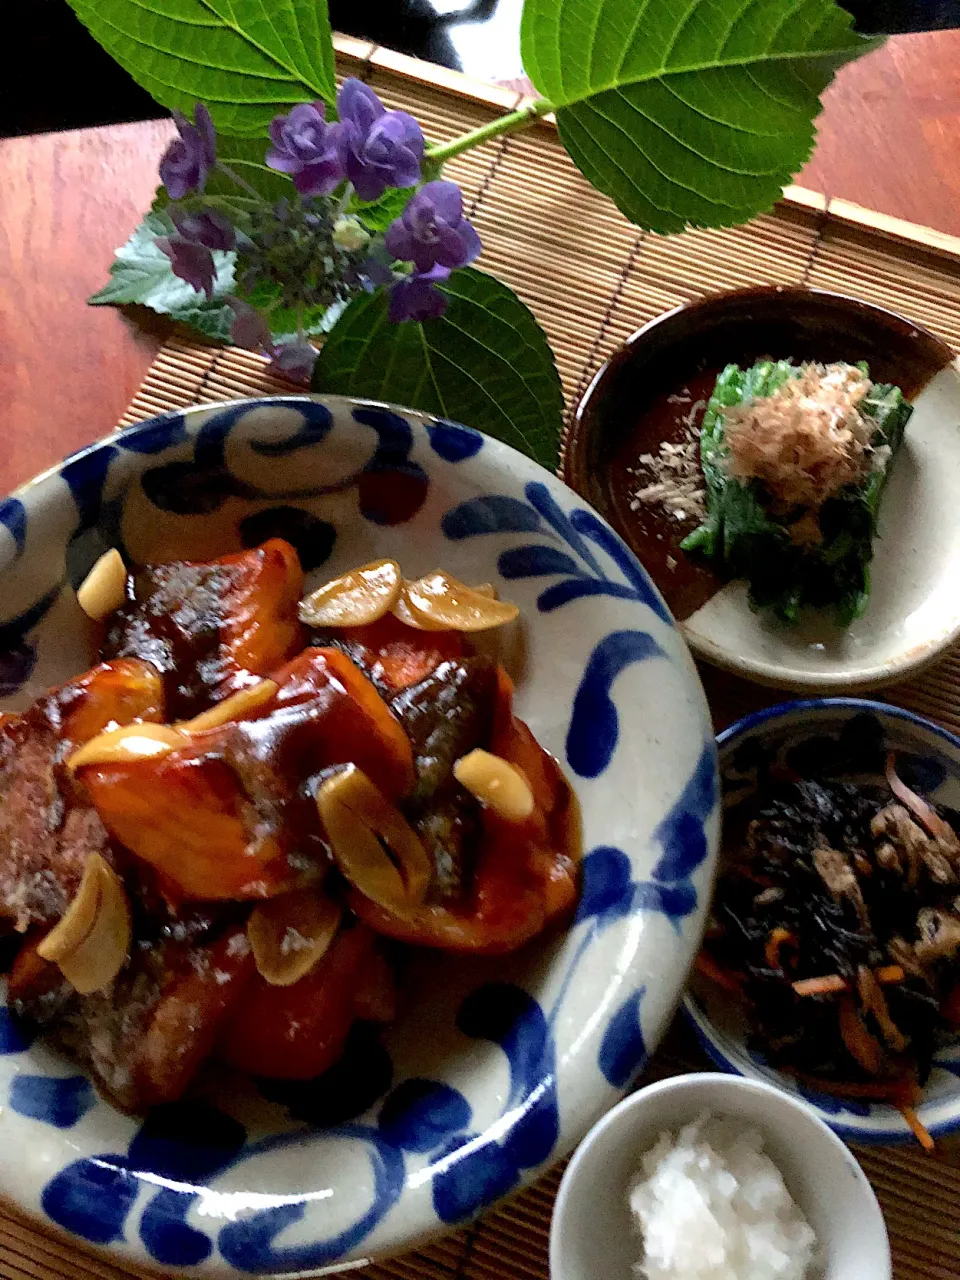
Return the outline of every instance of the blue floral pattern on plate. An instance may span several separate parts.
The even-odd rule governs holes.
[[[887,752],[896,751],[898,771],[907,782],[944,805],[960,809],[960,739],[919,716],[895,706],[862,700],[837,698],[789,702],[747,717],[723,732],[718,738],[725,810],[746,802],[770,768],[779,765],[807,777],[881,783]],[[915,1141],[902,1115],[888,1105],[853,1099],[841,1099],[805,1088],[768,1065],[759,1047],[749,1044],[745,1019],[732,1003],[709,984],[695,981],[684,1001],[685,1010],[705,1051],[722,1070],[768,1080],[802,1097],[842,1138],[859,1143],[890,1143]],[[936,1137],[960,1129],[960,1044],[940,1051],[918,1111],[927,1130]]]
[[[201,1095],[138,1120],[117,1114],[78,1073],[0,1007],[0,1093],[8,1141],[0,1146],[0,1190],[82,1239],[136,1261],[221,1274],[285,1274],[398,1252],[428,1234],[465,1221],[563,1155],[634,1079],[669,1019],[700,933],[716,850],[718,797],[715,751],[703,696],[690,659],[657,592],[622,541],[570,491],[524,457],[468,428],[385,406],[326,398],[287,397],[163,415],[81,452],[0,506],[0,573],[6,617],[0,620],[0,685],[13,709],[90,664],[94,648],[72,591],[104,548],[118,546],[131,562],[217,555],[279,535],[295,544],[314,582],[378,555],[393,554],[411,575],[442,565],[466,581],[490,581],[521,605],[521,624],[503,638],[502,659],[517,678],[518,711],[568,769],[584,814],[583,898],[569,931],[497,960],[412,963],[410,1011],[382,1037],[356,1026],[344,1060],[315,1082],[206,1083]]]

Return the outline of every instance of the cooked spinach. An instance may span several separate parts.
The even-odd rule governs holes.
[[[728,475],[725,468],[724,411],[733,406],[771,395],[789,378],[798,376],[801,368],[788,361],[761,361],[746,369],[731,363],[720,373],[702,419],[700,453],[706,491],[707,519],[682,542],[683,550],[705,556],[724,577],[747,579],[753,609],[769,609],[784,622],[794,623],[803,607],[830,608],[838,625],[847,626],[864,612],[870,589],[870,570],[879,506],[885,482],[913,409],[897,386],[876,383],[859,407],[878,424],[874,442],[891,448],[887,462],[861,483],[848,485],[823,503],[818,512],[821,542],[800,545],[791,538],[790,526],[804,514],[799,508],[785,515],[775,512],[760,481],[743,482]]]

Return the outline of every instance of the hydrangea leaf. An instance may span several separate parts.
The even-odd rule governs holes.
[[[356,216],[370,232],[383,232],[399,217],[414,194],[414,188],[402,189],[391,188],[387,190],[379,200],[366,202],[360,200],[354,194],[347,207],[347,212]]]
[[[108,284],[87,300],[93,305],[142,305],[191,327],[209,338],[229,342],[234,313],[224,300],[227,295],[237,291],[234,279],[235,253],[214,251],[216,273],[213,298],[208,300],[172,273],[170,261],[155,244],[156,237],[174,232],[173,222],[161,208],[154,207],[134,232],[127,243],[117,250]],[[298,316],[291,310],[274,305],[268,312],[273,340],[277,343],[295,340]],[[324,334],[333,325],[342,308],[306,308],[303,317],[304,332],[309,336]],[[249,301],[262,305],[272,299],[250,296]]]
[[[231,308],[223,302],[216,299],[209,302],[201,297],[193,307],[188,305],[168,313],[172,319],[193,329],[206,337],[219,342],[230,343],[230,331],[234,317]]]
[[[442,287],[450,302],[444,317],[423,322],[390,323],[387,316],[388,298],[384,291],[358,297],[351,302],[324,344],[314,371],[314,390],[393,402],[463,423],[506,442],[551,469],[556,466],[564,401],[558,374],[545,334],[530,311],[505,284],[474,268],[456,270]]]
[[[334,57],[326,0],[68,0],[94,37],[161,105],[190,114],[196,100],[206,103],[220,132],[242,136],[264,136],[271,117],[296,103],[318,98],[333,104],[336,93]]]
[[[612,198],[632,222],[658,232],[675,232],[687,225],[722,226],[739,224],[771,206],[811,152],[820,94],[840,66],[877,46],[853,31],[850,14],[829,0],[615,0],[525,0],[522,28],[523,66],[541,94],[555,106],[560,137],[573,160],[593,185]]]
[[[298,340],[298,315],[294,309],[280,305],[280,287],[262,278],[250,290],[236,289],[237,296],[258,309],[268,321],[273,341],[278,344]],[[329,332],[345,309],[345,303],[339,302],[327,308],[320,306],[305,306],[299,317],[305,335],[309,337],[318,336]]]
[[[222,297],[233,291],[235,255],[231,252],[214,251],[213,256],[216,269],[213,300],[209,302],[190,285],[173,274],[170,261],[155,243],[157,237],[175,233],[173,222],[163,210],[152,210],[137,227],[125,245],[117,249],[108,284],[87,300],[93,305],[142,304],[160,313],[180,318],[179,312],[214,311],[222,308]]]
[[[219,137],[217,147],[218,159],[247,183],[260,196],[272,202],[282,199],[292,200],[298,197],[289,176],[270,169],[264,161],[270,143],[265,135],[254,138]],[[220,171],[215,169],[209,174],[203,193],[212,204],[215,200],[224,206],[224,211],[229,214],[231,208],[248,209],[254,205],[253,197]]]

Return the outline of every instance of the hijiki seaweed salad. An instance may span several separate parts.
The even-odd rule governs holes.
[[[794,622],[805,606],[830,609],[837,624],[845,627],[864,612],[870,589],[870,567],[881,495],[913,409],[898,387],[870,381],[868,365],[800,363],[763,360],[746,369],[731,363],[720,373],[702,419],[700,450],[707,517],[682,543],[683,550],[705,557],[723,577],[747,579],[752,607],[771,610],[781,621]]]
[[[752,1024],[752,1046],[771,1064],[819,1092],[886,1102],[900,1109],[924,1146],[932,1143],[913,1111],[938,1048],[957,1039],[960,1018],[960,813],[935,805],[910,786],[909,760],[889,755],[883,787],[806,777],[775,767],[754,795],[727,811],[723,862],[698,971],[742,1002]]]

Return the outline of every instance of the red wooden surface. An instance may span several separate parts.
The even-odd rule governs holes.
[[[114,248],[124,243],[150,203],[156,186],[156,161],[173,126],[166,120],[9,139],[0,142],[0,423],[0,494],[102,434],[113,427],[137,388],[163,339],[158,327],[151,336],[114,308],[89,308],[84,300],[105,283]]]
[[[878,51],[844,68],[826,94],[817,147],[811,161],[797,180],[802,185],[911,221],[960,236],[960,30],[894,38]]]
[[[162,339],[163,325],[151,321],[151,333],[111,308],[87,308],[85,298],[104,283],[114,247],[125,241],[156,187],[156,163],[172,125],[152,122],[0,141],[0,406],[0,494],[112,427],[134,393]],[[844,69],[827,95],[816,154],[799,180],[806,186],[960,236],[960,31],[897,38],[869,57]]]

